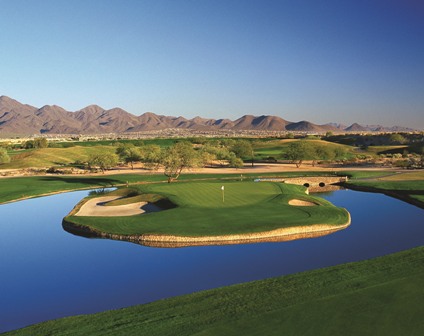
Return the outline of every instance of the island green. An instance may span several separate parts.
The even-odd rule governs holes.
[[[132,216],[107,217],[75,216],[75,210],[64,220],[78,227],[87,227],[98,232],[122,235],[140,235],[153,234],[197,237],[202,236],[217,236],[263,232],[284,228],[322,224],[332,225],[336,228],[341,225],[347,225],[350,220],[348,212],[344,209],[333,206],[330,202],[318,197],[306,195],[306,187],[274,182],[250,182],[216,181],[206,182],[199,181],[195,182],[186,182],[137,185],[126,190],[132,201],[139,200],[135,195],[156,194],[169,200],[175,207],[162,211]],[[289,201],[294,199],[309,202],[312,206],[297,206],[289,205]],[[124,194],[125,190],[120,189],[107,195]]]

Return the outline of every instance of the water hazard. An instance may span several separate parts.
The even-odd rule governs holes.
[[[322,195],[334,204],[348,209],[352,216],[352,224],[346,229],[324,237],[286,242],[239,245],[193,247],[176,249],[152,248],[125,242],[99,239],[90,239],[72,235],[62,229],[62,219],[80,199],[87,195],[86,191],[63,194],[23,201],[0,206],[0,267],[0,332],[59,317],[96,312],[148,302],[163,298],[226,285],[292,273],[353,261],[366,259],[422,245],[424,240],[423,210],[385,195],[342,190],[330,194]]]

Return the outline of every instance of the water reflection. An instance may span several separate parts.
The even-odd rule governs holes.
[[[328,184],[329,185],[319,186],[312,186],[308,188],[309,193],[329,193],[340,190],[344,190],[346,188],[342,188],[344,187],[338,185],[334,185]]]

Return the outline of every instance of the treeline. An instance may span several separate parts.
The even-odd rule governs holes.
[[[330,132],[322,139],[327,141],[351,146],[359,147],[365,149],[370,146],[398,146],[403,145],[408,146],[411,150],[418,149],[422,148],[424,141],[424,133],[406,133],[398,132],[400,133],[378,134],[352,134],[334,135]]]
[[[344,161],[349,157],[350,153],[342,147],[336,146],[330,146],[305,140],[298,140],[300,141],[291,142],[283,153],[283,158],[290,161],[295,164],[299,168],[303,162],[303,161],[308,160],[312,161],[312,165],[315,166],[318,160],[328,161],[339,160]]]
[[[168,178],[169,182],[178,178],[183,170],[192,168],[203,167],[210,165],[218,165],[236,168],[241,168],[244,164],[243,160],[250,157],[253,165],[254,151],[251,142],[247,140],[239,140],[228,139],[224,140],[212,140],[202,144],[194,144],[188,141],[179,141],[168,147],[163,147],[153,144],[144,144],[137,146],[132,143],[115,143],[116,148],[115,153],[107,151],[100,151],[90,156],[87,163],[89,168],[93,169],[97,168],[103,171],[116,166],[119,162],[127,164],[133,169],[135,163],[143,163],[144,167],[152,169],[163,167],[164,173]]]

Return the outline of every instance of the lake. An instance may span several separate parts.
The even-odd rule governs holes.
[[[147,247],[127,242],[84,238],[65,232],[62,228],[62,219],[78,201],[87,195],[87,191],[73,192],[0,205],[0,267],[0,332],[59,317],[96,312],[149,302],[164,298],[222,286],[371,258],[423,245],[424,235],[423,210],[385,195],[344,190],[320,195],[336,205],[347,208],[352,217],[352,224],[346,229],[324,237],[286,242],[220,246],[193,247],[173,249]]]

